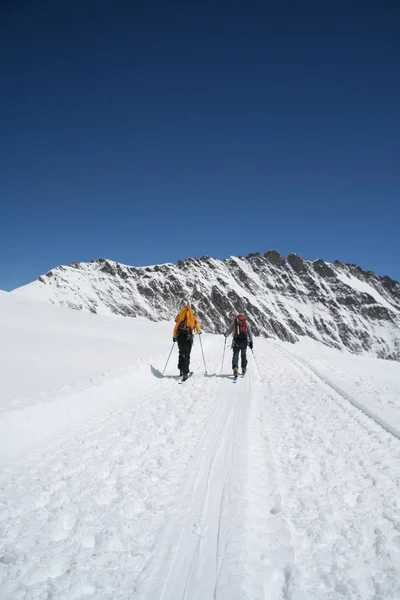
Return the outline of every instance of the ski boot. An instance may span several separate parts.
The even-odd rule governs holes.
[[[238,367],[234,367],[233,370],[233,375],[235,380],[237,379],[238,375]]]
[[[242,367],[242,373],[241,373],[243,377],[245,375],[246,371],[246,367]]]

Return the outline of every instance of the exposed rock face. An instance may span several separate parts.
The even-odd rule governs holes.
[[[205,331],[222,333],[234,314],[245,313],[257,335],[270,336],[294,343],[301,336],[308,336],[336,348],[347,348],[355,353],[370,352],[381,358],[400,360],[400,284],[387,276],[381,277],[370,271],[366,272],[356,265],[339,263],[327,264],[322,260],[306,261],[296,254],[290,254],[287,259],[274,250],[263,254],[257,253],[244,257],[230,257],[225,260],[217,260],[208,256],[149,267],[131,267],[105,259],[96,259],[89,263],[74,262],[70,267],[58,267],[41,276],[39,280],[14,292],[50,302],[96,313],[143,317],[153,320],[172,320],[182,304],[191,301],[196,305],[196,312]]]

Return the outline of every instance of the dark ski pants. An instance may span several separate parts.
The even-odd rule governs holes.
[[[239,352],[241,355],[241,365],[242,369],[247,367],[247,358],[246,354],[247,348],[247,340],[233,340],[233,351],[232,364],[232,368],[237,368],[239,360]]]
[[[179,350],[178,369],[184,374],[189,374],[190,357],[193,341],[192,337],[188,339],[187,337],[178,335],[177,340]]]

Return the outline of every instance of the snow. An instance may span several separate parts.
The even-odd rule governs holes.
[[[337,276],[341,281],[355,290],[359,292],[366,293],[373,297],[377,303],[379,303],[393,312],[394,308],[393,305],[388,302],[378,291],[366,282],[364,282],[350,274],[346,274],[341,272],[337,272]]]
[[[11,294],[0,293],[0,470],[0,598],[6,600],[79,599],[84,598],[156,600],[229,600],[233,599],[310,600],[398,600],[400,596],[400,441],[400,364],[333,350],[305,337],[298,345],[256,338],[246,377],[232,385],[229,347],[221,370],[223,337],[204,333],[201,338],[207,367],[206,376],[198,337],[194,343],[191,366],[195,375],[180,386],[177,379],[176,351],[171,338],[173,322],[154,323],[141,319],[99,316],[27,300]],[[163,378],[162,373],[171,347],[173,352]]]
[[[400,439],[400,398],[398,385],[399,371],[399,363],[394,361],[378,360],[369,356],[356,356],[345,350],[339,352],[321,344],[309,338],[303,338],[298,345],[291,346],[289,355],[291,359],[297,358],[301,365],[321,379],[327,386],[333,388],[341,395],[365,412],[369,412],[385,427],[392,430]],[[287,353],[287,344],[280,344],[281,351]]]

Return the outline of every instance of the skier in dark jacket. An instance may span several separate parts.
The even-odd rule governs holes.
[[[246,318],[242,315],[237,315],[232,323],[224,333],[225,338],[232,334],[233,335],[232,348],[233,350],[232,365],[233,372],[235,379],[238,375],[238,370],[239,352],[241,355],[241,362],[242,374],[245,374],[247,366],[247,355],[246,357],[247,345],[252,349],[253,347],[253,337],[250,325],[246,322]]]

